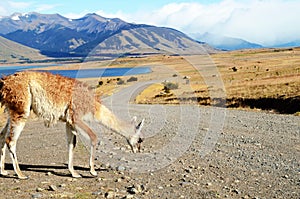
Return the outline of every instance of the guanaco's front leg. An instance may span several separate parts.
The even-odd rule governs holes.
[[[23,174],[20,169],[18,162],[16,151],[16,147],[17,141],[25,125],[25,121],[11,121],[9,132],[7,135],[5,140],[10,153],[10,154],[13,164],[14,169],[19,179],[27,179],[28,177]]]
[[[5,171],[5,155],[7,146],[5,140],[6,137],[8,132],[9,126],[9,120],[8,120],[5,126],[2,130],[0,134],[0,145],[1,151],[0,168],[0,174],[4,176],[8,175],[8,173],[9,172]]]
[[[68,166],[68,168],[72,176],[72,177],[76,178],[80,178],[82,176],[79,173],[74,170],[73,162],[74,150],[74,149],[76,145],[76,132],[73,128],[69,123],[66,123],[66,129],[67,139],[69,155]]]

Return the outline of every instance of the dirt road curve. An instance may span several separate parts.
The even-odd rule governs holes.
[[[66,166],[67,158],[66,140],[64,133],[64,124],[60,123],[50,128],[45,128],[40,120],[32,120],[27,124],[18,144],[18,152],[21,168],[30,180],[19,180],[15,178],[10,159],[8,156],[6,167],[11,175],[0,178],[0,198],[167,198],[296,198],[300,198],[300,117],[294,116],[232,110],[217,108],[189,106],[131,105],[117,104],[119,97],[103,100],[117,115],[126,118],[136,115],[140,118],[144,117],[146,121],[144,134],[146,138],[141,154],[133,155],[129,150],[124,139],[99,126],[94,126],[99,134],[99,142],[97,163],[98,177],[94,178],[90,177],[88,166],[88,151],[82,144],[77,147],[74,161],[78,171],[84,176],[80,179],[71,179]]]

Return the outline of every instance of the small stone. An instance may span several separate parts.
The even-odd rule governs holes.
[[[123,179],[119,178],[114,181],[116,182],[121,182],[122,180]]]
[[[125,171],[125,167],[121,166],[119,166],[115,169],[117,169],[117,171]]]
[[[132,187],[128,189],[128,193],[133,194],[137,194],[138,192],[138,190],[134,187]]]
[[[232,190],[233,193],[240,194],[240,191],[237,189]]]
[[[209,182],[205,184],[208,186],[212,186],[212,183]]]
[[[191,169],[195,169],[195,166],[194,165],[190,165],[189,168]]]
[[[189,178],[190,177],[187,173],[186,175],[185,173],[184,178]]]
[[[164,188],[161,186],[159,186],[158,189],[162,190]]]
[[[92,192],[92,195],[101,195],[102,193],[101,189],[100,191]]]
[[[120,150],[122,151],[126,151],[126,148],[125,147],[121,147]],[[124,157],[124,159],[125,159],[125,158]]]
[[[100,182],[101,181],[105,181],[106,179],[104,177],[100,177],[96,180]]]
[[[114,198],[115,195],[113,191],[109,191],[105,193],[105,198]]]
[[[48,190],[51,191],[57,191],[57,187],[54,185],[50,185]]]
[[[42,194],[40,193],[36,193],[31,195],[33,199],[40,198],[42,198]]]
[[[188,186],[192,184],[189,182],[181,182],[180,185],[183,186]]]
[[[45,190],[42,188],[38,188],[40,187],[36,188],[36,189],[37,192],[41,192]]]
[[[47,172],[46,174],[47,176],[51,176],[53,174],[51,172]]]
[[[138,192],[141,193],[144,189],[145,191],[145,189],[144,185],[137,185],[135,186]]]
[[[135,197],[132,195],[127,195],[123,198],[126,199],[131,199]]]
[[[60,184],[59,187],[61,188],[66,187],[66,184]]]
[[[185,172],[190,173],[191,173],[191,169],[185,169]]]

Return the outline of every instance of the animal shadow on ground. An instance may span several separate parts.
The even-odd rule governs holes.
[[[63,164],[66,166],[45,165],[36,165],[24,164],[20,164],[20,169],[26,171],[30,171],[34,172],[45,173],[45,175],[50,173],[53,175],[64,177],[72,177],[72,175],[68,172],[68,168],[67,164]],[[93,176],[89,175],[89,168],[82,167],[78,166],[74,166],[74,170],[75,169],[79,171],[84,171],[88,173],[86,176],[82,172],[82,178],[96,178]],[[5,163],[5,169],[14,171],[13,165],[10,163]],[[17,178],[17,175],[10,175],[6,176],[0,175],[3,178]],[[103,171],[107,171],[107,169],[100,168],[95,170],[100,172]]]

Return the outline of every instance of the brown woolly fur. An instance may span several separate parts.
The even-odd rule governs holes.
[[[44,119],[47,125],[54,123],[59,119],[66,120],[73,123],[76,116],[78,119],[88,112],[94,113],[93,101],[95,100],[94,95],[91,89],[89,89],[87,85],[74,79],[69,78],[44,72],[22,72],[9,76],[5,77],[1,80],[3,84],[0,93],[2,106],[4,105],[15,114],[19,117],[27,118],[26,109],[29,105],[36,114]],[[59,112],[59,110],[65,110],[68,106],[68,118],[64,116],[64,112]],[[50,115],[46,113],[43,110],[52,110]]]
[[[8,175],[4,169],[5,151],[7,146],[13,161],[14,169],[20,179],[26,178],[19,169],[16,153],[16,143],[25,125],[26,120],[29,116],[31,110],[37,115],[44,120],[46,126],[55,123],[59,120],[66,122],[66,129],[69,152],[69,158],[68,167],[73,177],[81,177],[73,168],[73,150],[76,144],[76,137],[77,133],[82,133],[90,139],[91,148],[90,163],[90,171],[92,175],[96,176],[97,174],[94,168],[94,160],[95,146],[97,142],[97,136],[84,121],[92,119],[99,122],[124,136],[127,140],[134,152],[140,143],[137,143],[141,131],[142,123],[138,125],[138,128],[131,123],[127,123],[119,119],[102,104],[99,99],[95,98],[94,92],[86,84],[74,79],[52,74],[47,72],[26,72],[20,72],[9,76],[3,77],[0,81],[0,102],[6,108],[9,117],[6,125],[2,130],[0,134],[1,160],[1,168],[0,175]]]

